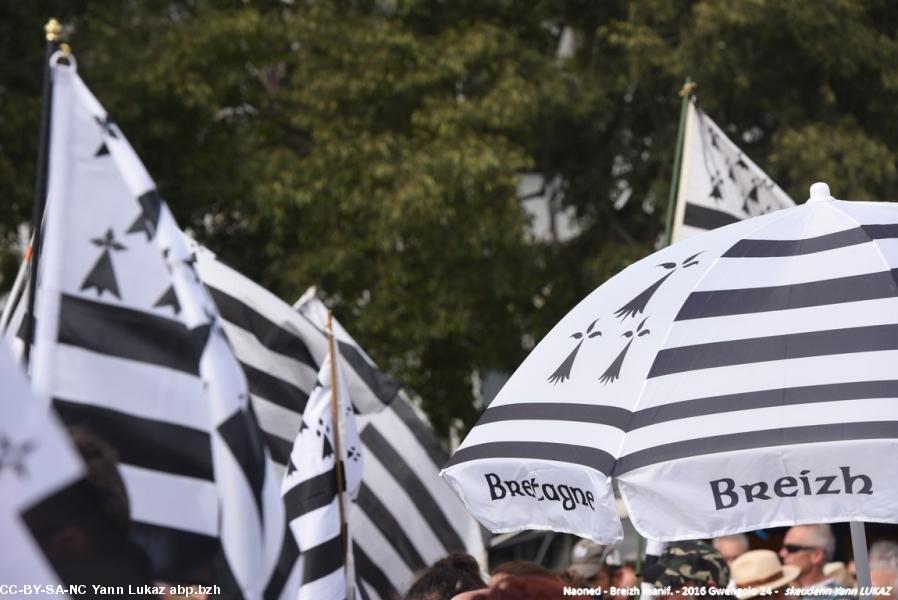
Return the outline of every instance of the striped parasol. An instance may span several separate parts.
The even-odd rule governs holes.
[[[898,522],[898,376],[898,204],[836,201],[825,184],[815,184],[807,204],[743,221],[684,240],[630,266],[590,294],[554,327],[512,376],[441,472],[476,518],[495,532],[531,528],[567,531],[607,544],[622,537],[611,481],[616,480],[634,526],[645,537],[660,540],[699,538],[766,527],[815,522],[861,521]]]

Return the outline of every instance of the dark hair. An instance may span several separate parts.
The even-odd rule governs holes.
[[[405,600],[449,600],[454,596],[462,592],[485,588],[486,584],[481,577],[479,566],[473,557],[464,553],[452,553],[436,562],[422,573],[418,577],[406,593]]]
[[[560,576],[535,562],[523,560],[516,560],[503,563],[493,569],[492,575],[501,574],[512,576],[536,576],[559,580]]]
[[[127,491],[118,469],[118,456],[115,449],[85,426],[79,425],[68,426],[70,436],[86,465],[86,479],[96,496],[102,513],[113,527],[121,531],[128,532],[130,525],[130,515]]]
[[[563,597],[578,600],[582,596],[563,596],[565,585],[560,579],[552,579],[540,576],[524,575],[522,576],[510,576],[495,584],[489,591],[485,591],[482,597],[477,595],[476,600],[557,600]]]

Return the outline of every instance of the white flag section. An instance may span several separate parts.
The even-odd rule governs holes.
[[[4,346],[0,348],[0,451],[0,536],[6,548],[0,566],[0,582],[18,589],[36,584],[49,587],[54,586],[54,591],[43,593],[35,591],[35,595],[55,595],[55,586],[62,584],[26,522],[26,514],[37,505],[65,489],[83,477],[83,467],[79,456],[45,403],[32,398],[28,383]]]
[[[351,403],[339,359],[332,365],[332,357],[328,354],[318,374],[318,383],[309,396],[281,488],[290,524],[300,549],[301,586],[299,592],[299,600],[342,600],[353,597],[346,580],[353,581],[352,570],[345,562],[341,525],[358,493],[363,469],[362,445],[357,432]],[[342,474],[343,482],[342,515],[337,484]],[[334,394],[336,399],[337,425],[332,421]],[[351,529],[344,543],[351,542]],[[332,367],[336,370],[336,382],[332,376]]]
[[[453,456],[444,473],[475,516],[494,531],[536,527],[568,531],[606,543],[620,538],[621,528],[614,510],[611,479],[616,477],[632,523],[644,537],[659,540],[695,539],[789,524],[849,521],[898,522],[898,479],[893,475],[898,456],[898,284],[898,204],[833,201],[820,183],[809,203],[733,224],[685,240],[637,262],[595,290],[556,325],[516,371]]]
[[[357,501],[352,505],[350,521],[359,591],[372,600],[388,600],[400,595],[411,584],[414,574],[452,551],[464,551],[478,557],[486,553],[480,527],[437,474],[449,456],[430,427],[398,388],[398,383],[378,369],[346,331],[334,321],[335,339],[344,365],[350,395],[358,413],[357,422],[366,462]],[[307,294],[297,311],[257,284],[218,261],[210,251],[198,247],[197,264],[200,275],[218,305],[228,335],[248,377],[251,398],[277,468],[285,469],[300,426],[300,419],[327,351],[323,303]],[[288,577],[298,576],[288,553],[282,556],[282,578],[269,587],[273,591],[291,587]],[[297,549],[292,547],[294,561]]]
[[[688,105],[672,239],[673,243],[699,233],[755,216],[794,206],[792,199],[780,188],[726,136],[723,131],[691,101]]]
[[[52,69],[54,87],[50,147],[48,205],[36,313],[38,323],[32,371],[36,388],[50,398],[66,423],[84,423],[118,450],[136,532],[154,561],[158,578],[187,582],[205,571],[205,579],[238,596],[260,598],[275,565],[285,531],[283,506],[270,460],[250,405],[246,379],[219,324],[218,312],[194,269],[195,256],[190,252],[168,208],[125,137],[71,67],[59,65]],[[221,570],[209,574],[210,565]]]

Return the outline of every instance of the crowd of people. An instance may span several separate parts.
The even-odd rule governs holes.
[[[829,524],[796,525],[787,531],[778,552],[768,549],[751,549],[750,539],[743,534],[720,537],[710,541],[670,542],[659,557],[648,557],[639,568],[632,562],[609,560],[613,549],[588,540],[580,540],[573,548],[570,566],[563,571],[553,571],[533,562],[517,560],[497,565],[488,576],[482,573],[475,559],[467,554],[451,554],[420,573],[405,595],[403,600],[546,600],[594,598],[598,596],[622,600],[635,596],[646,596],[680,600],[716,596],[745,600],[762,597],[788,597],[795,600],[815,600],[864,595],[880,600],[898,600],[898,543],[883,540],[875,542],[869,549],[871,589],[865,591],[856,581],[853,562],[833,562],[836,540]]]

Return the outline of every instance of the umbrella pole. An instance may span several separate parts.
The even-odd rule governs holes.
[[[870,589],[871,583],[870,565],[869,564],[865,531],[864,522],[852,521],[850,524],[850,528],[854,559],[856,568],[857,580],[858,585],[863,593],[858,594],[859,598],[871,597]],[[867,588],[865,592],[863,588]]]

